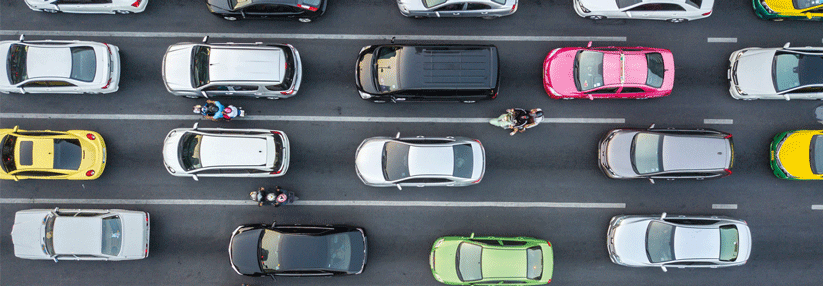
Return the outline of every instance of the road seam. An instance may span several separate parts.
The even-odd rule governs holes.
[[[727,125],[733,124],[733,119],[704,119],[704,124],[729,124]]]
[[[731,37],[708,37],[707,40],[708,43],[737,43],[737,38]]]
[[[712,204],[712,209],[727,209],[734,210],[738,209],[738,208],[737,204]]]

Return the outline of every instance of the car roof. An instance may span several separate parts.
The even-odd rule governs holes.
[[[720,230],[715,226],[710,228],[704,227],[692,227],[677,225],[674,234],[674,255],[677,260],[706,259],[718,260],[720,253]]]
[[[200,160],[203,167],[228,166],[266,166],[269,151],[268,139],[265,137],[252,137],[224,136],[208,134],[203,134],[200,149]],[[237,147],[242,146],[242,148]]]
[[[17,155],[19,158],[16,163],[18,169],[52,169],[54,166],[55,148],[54,143],[54,139],[48,138],[26,137],[19,137],[17,141]]]
[[[728,167],[732,155],[729,149],[728,139],[705,136],[692,136],[663,134],[663,144],[662,163],[664,171],[683,170],[694,170],[723,169]]]
[[[525,249],[503,249],[484,247],[481,257],[483,279],[506,278],[510,278],[514,277],[519,278],[525,278],[527,273],[527,254]]]
[[[102,216],[88,217],[75,217],[59,216],[55,218],[53,234],[53,241],[55,253],[59,255],[64,254],[95,254],[100,255],[102,252]]]
[[[427,146],[411,145],[409,149],[408,162],[409,172],[410,176],[425,175],[452,175],[454,168],[454,152],[450,142],[448,146]]]
[[[497,51],[495,46],[404,46],[397,61],[398,77],[402,89],[482,89],[495,87],[497,83],[498,67]]]
[[[27,50],[26,61],[26,72],[29,78],[51,77],[70,78],[72,67],[72,54],[70,48],[66,46],[41,46],[29,46]]]
[[[209,73],[210,81],[214,82],[221,81],[262,81],[271,82],[275,84],[282,82],[285,74],[286,57],[283,48],[267,46],[266,48],[248,47],[214,46],[211,46],[209,62]]]

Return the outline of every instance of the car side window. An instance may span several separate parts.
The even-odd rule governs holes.
[[[503,240],[501,241],[504,246],[523,246],[527,244],[527,242],[525,241],[506,240],[505,240]]]
[[[235,91],[256,91],[259,89],[258,86],[240,85],[235,85],[233,86],[229,86]]]
[[[491,6],[485,4],[479,3],[468,3],[466,9],[467,10],[486,10],[491,9]]]
[[[76,86],[73,84],[68,82],[62,81],[47,81],[46,83],[51,87],[55,87],[72,86]]]
[[[501,245],[499,241],[498,240],[486,239],[470,239],[471,241],[476,242],[487,245],[494,246],[499,246]]]
[[[47,87],[49,86],[47,81],[32,81],[22,85],[22,87],[26,88],[37,87]]]
[[[645,92],[643,89],[635,87],[624,87],[621,91],[621,93],[641,93]]]
[[[457,3],[459,4],[454,4],[446,5],[435,10],[440,12],[447,11],[458,11],[463,10],[464,3]]]
[[[256,13],[277,14],[284,14],[284,13],[288,14],[300,12],[297,8],[285,5],[263,4],[258,5],[254,5],[247,8],[242,11],[249,13]]]
[[[716,265],[715,263],[711,262],[672,262],[674,263],[665,264],[668,266],[703,266]]]
[[[792,94],[799,93],[818,93],[823,92],[823,87],[817,86],[813,86],[811,87],[806,87],[793,90],[788,92],[788,93]]]
[[[399,182],[402,183],[443,183],[452,182],[451,180],[443,178],[412,178]]]
[[[41,177],[59,176],[64,174],[54,172],[44,171],[22,171],[14,174],[14,175],[20,176]]]
[[[205,91],[213,91],[224,92],[229,91],[229,88],[227,86],[223,86],[216,85],[212,86],[209,86],[203,89]]]
[[[686,11],[681,5],[675,4],[666,3],[664,4],[647,4],[638,6],[634,8],[627,10],[630,11]]]
[[[112,1],[110,0],[59,0],[61,1],[57,1],[53,4],[101,4],[105,4],[112,3]]]
[[[720,221],[716,220],[706,219],[695,219],[667,218],[663,220],[665,221],[677,224],[692,225],[711,225],[716,223]]]
[[[614,87],[616,88],[603,88],[590,91],[585,94],[608,94],[617,93],[618,88]]]

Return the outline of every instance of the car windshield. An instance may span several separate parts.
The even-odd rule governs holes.
[[[7,62],[8,78],[11,84],[16,84],[28,79],[26,66],[27,62],[27,54],[28,46],[24,45],[16,44],[12,44],[10,47]]]
[[[209,83],[209,61],[210,47],[206,46],[202,46],[198,45],[193,48],[192,53],[192,66],[191,70],[192,74],[192,86],[195,88],[205,85]]]
[[[662,148],[663,136],[654,134],[644,133],[637,133],[634,138],[631,149],[631,160],[636,172],[639,174],[646,174],[660,172],[662,169]]]
[[[503,5],[506,3],[506,0],[492,0],[492,2],[494,2],[498,4]]]
[[[655,221],[650,223],[647,229],[646,246],[647,255],[650,262],[657,263],[670,261],[675,259],[674,254],[674,238],[675,226]]]
[[[462,144],[453,146],[454,158],[454,168],[453,175],[457,177],[466,178],[471,178],[473,171],[473,152],[472,148],[470,144]]]
[[[792,2],[795,9],[800,9],[800,10],[816,6],[823,4],[823,0],[793,0]]]
[[[202,135],[198,134],[187,133],[181,138],[179,151],[181,163],[183,167],[186,171],[197,169],[202,167],[200,160],[200,150]]]
[[[54,139],[54,156],[53,169],[71,170],[78,170],[80,166],[83,155],[83,152],[81,148],[80,141],[76,139]]]
[[[448,0],[422,0],[425,7],[428,8],[445,3]]]
[[[327,235],[328,245],[328,260],[327,264],[329,269],[336,271],[344,272],[348,271],[352,256],[352,247],[350,235],[347,233],[340,233],[328,236]]]
[[[54,224],[56,216],[55,213],[51,212],[43,219],[44,231],[43,249],[44,253],[50,256],[54,256],[55,254],[53,240],[53,236]]]
[[[90,82],[94,80],[96,71],[96,56],[93,47],[72,47],[71,49],[72,62],[70,78],[85,82]]]
[[[812,137],[811,143],[809,148],[810,160],[810,165],[812,173],[819,175],[823,173],[823,135],[816,135]]]
[[[540,247],[533,247],[526,250],[527,257],[527,279],[538,280],[542,277],[543,263],[543,253]]]
[[[658,53],[646,53],[648,71],[647,74],[646,85],[653,87],[658,88],[662,87],[663,83],[663,79],[665,71],[662,54]]]
[[[2,150],[0,153],[0,160],[2,160],[2,167],[4,172],[8,173],[16,170],[16,166],[14,156],[14,152],[15,142],[17,141],[17,137],[12,135],[7,135],[2,139],[1,145]]]
[[[121,245],[122,238],[121,237],[122,232],[121,229],[121,221],[119,216],[111,216],[102,219],[102,254],[115,256],[120,253]]]
[[[265,229],[262,235],[260,245],[260,249],[259,258],[260,256],[261,269],[271,271],[275,271],[280,270],[280,263],[278,254],[280,246],[282,242],[283,235],[275,231]]]
[[[410,146],[406,144],[390,141],[385,144],[382,154],[382,162],[384,177],[387,181],[392,181],[405,178],[409,176],[408,157]]]
[[[603,77],[603,60],[604,54],[600,52],[588,51],[584,50],[578,52],[574,61],[573,69],[575,85],[579,91],[587,91],[601,86],[604,84]]]
[[[616,0],[616,5],[617,3],[618,8],[622,9],[636,4],[641,2],[643,0]]]
[[[376,87],[379,92],[386,93],[396,91],[400,89],[400,84],[398,74],[398,60],[401,49],[398,47],[382,47],[377,50],[377,57],[375,58],[374,71],[374,75],[377,80]]]
[[[694,7],[699,9],[701,7],[702,3],[703,0],[686,0],[686,3]]]
[[[739,235],[737,227],[734,225],[726,225],[720,227],[720,261],[734,261],[737,259],[739,248]]]
[[[778,92],[783,91],[800,86],[819,84],[823,83],[823,57],[816,55],[809,55],[781,52],[777,52],[774,58],[773,65],[773,84]]]
[[[458,266],[457,273],[460,280],[465,282],[478,280],[482,279],[482,270],[481,265],[482,247],[474,244],[463,242],[458,247],[458,252],[456,257]]]

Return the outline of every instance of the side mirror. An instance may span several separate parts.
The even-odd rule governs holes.
[[[271,225],[273,228],[276,224],[276,221],[273,221]]]
[[[667,272],[667,268],[665,266],[661,265],[661,269],[663,272]]]
[[[803,14],[805,14],[805,15],[808,19],[812,19],[813,18],[810,12],[807,12]]]
[[[18,127],[17,125],[13,128],[12,133],[16,133],[19,129],[19,125]]]
[[[24,34],[21,34],[19,38],[19,42],[23,42],[25,39],[25,38]]]
[[[192,177],[193,180],[195,181],[199,181],[199,180],[198,176],[193,174]]]
[[[790,42],[786,42],[788,43],[784,44],[783,48],[789,48],[790,46]]]
[[[209,98],[208,94],[204,91],[201,91],[201,95],[206,98]]]
[[[665,219],[667,215],[666,211],[665,213],[664,211],[661,216],[661,219]]]
[[[58,261],[57,257],[53,257],[53,260],[56,264]]]
[[[587,45],[587,48],[591,48],[593,42],[591,41],[589,41]]]
[[[15,181],[19,181],[19,179],[17,175],[13,175],[13,180]]]
[[[474,238],[475,237],[475,233],[471,233],[470,236],[470,238]]]
[[[648,128],[649,129],[651,129],[655,127],[655,124],[651,124]]]
[[[55,213],[57,213],[59,211],[59,207],[55,207],[52,212]]]
[[[194,131],[195,130],[198,129],[199,123],[200,122],[195,122],[193,126]]]
[[[202,43],[207,43],[209,38],[209,36],[204,36],[203,40],[202,38]]]
[[[649,179],[649,180],[651,184],[655,184],[655,183],[654,179],[650,178]]]
[[[784,93],[783,96],[786,101],[789,101],[790,99],[789,95],[787,94],[789,93]]]
[[[396,139],[400,138],[400,132],[397,132],[396,136],[395,137]]]
[[[594,99],[592,95],[590,94],[587,95],[588,99],[593,100]]]
[[[398,184],[394,185],[399,189],[397,190],[402,190],[402,187]]]

